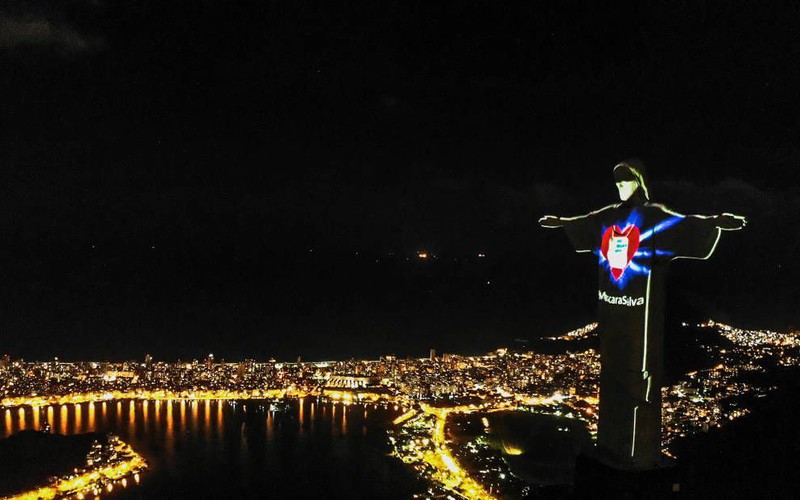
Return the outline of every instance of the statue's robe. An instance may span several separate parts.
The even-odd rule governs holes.
[[[612,205],[583,216],[561,219],[570,240],[577,252],[592,252],[597,256],[599,266],[598,315],[601,363],[599,420],[597,441],[599,452],[620,467],[645,468],[657,467],[661,462],[661,388],[663,384],[663,345],[666,272],[670,261],[681,258],[706,259],[713,253],[720,235],[713,217],[680,215],[659,204],[630,202]]]

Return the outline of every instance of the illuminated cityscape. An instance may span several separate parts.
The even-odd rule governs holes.
[[[3,117],[0,212],[0,489],[1,498],[379,498],[383,500],[493,498],[649,498],[648,488],[685,498],[799,498],[800,402],[800,240],[793,231],[800,213],[800,122],[798,2],[487,2],[165,1],[47,0],[0,3],[0,109]]]
[[[15,411],[30,407],[39,426],[54,424],[52,407],[88,403],[122,401],[248,400],[274,401],[272,408],[280,408],[280,402],[305,397],[347,405],[371,403],[394,406],[403,412],[394,421],[388,436],[394,455],[415,470],[431,484],[427,495],[456,494],[465,498],[484,498],[507,493],[521,494],[528,486],[515,477],[502,457],[520,455],[526,451],[506,442],[497,450],[481,434],[473,439],[455,439],[454,421],[469,418],[490,433],[492,413],[515,411],[552,415],[578,421],[594,436],[597,422],[599,355],[591,348],[573,352],[569,349],[576,341],[592,339],[597,327],[593,324],[544,340],[568,346],[562,354],[545,354],[534,351],[512,352],[504,347],[480,356],[443,355],[424,358],[399,358],[387,355],[377,360],[302,362],[216,362],[211,355],[202,361],[167,363],[146,357],[142,362],[31,362],[2,358],[2,408],[6,429],[10,430]],[[759,383],[757,375],[774,368],[796,366],[800,357],[800,334],[740,329],[710,320],[696,327],[699,347],[706,351],[714,366],[690,372],[664,390],[663,449],[671,455],[676,441],[749,414],[748,399],[765,397],[776,387]],[[117,452],[112,460],[99,461],[106,470],[118,456],[133,457],[127,473],[145,468],[131,449],[113,437]],[[78,489],[75,478],[62,478],[55,490],[94,490],[106,483],[89,486],[84,472]],[[126,474],[118,469],[116,479]]]

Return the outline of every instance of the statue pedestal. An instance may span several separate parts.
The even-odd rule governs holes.
[[[595,447],[577,457],[574,488],[574,498],[654,499],[673,499],[682,497],[681,486],[674,460],[664,455],[660,464],[655,467],[641,468],[616,461]]]

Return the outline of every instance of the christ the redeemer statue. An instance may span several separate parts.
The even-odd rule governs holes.
[[[577,252],[594,252],[599,262],[598,315],[601,363],[599,421],[597,439],[597,450],[600,460],[616,468],[647,469],[662,465],[661,441],[661,390],[663,378],[663,348],[666,271],[670,262],[679,258],[706,259],[714,252],[722,230],[740,230],[745,224],[745,218],[729,214],[714,216],[682,215],[662,205],[652,203],[643,165],[638,160],[627,160],[616,165],[613,171],[621,202],[581,216],[573,217],[545,216],[538,221],[545,228],[563,227]]]

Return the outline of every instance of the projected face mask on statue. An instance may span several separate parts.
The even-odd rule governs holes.
[[[614,178],[619,194],[620,200],[624,202],[629,200],[640,187],[640,180],[635,172],[628,166],[620,164],[614,170]]]
[[[621,201],[627,201],[635,192],[639,186],[638,182],[634,180],[625,180],[616,182],[617,190],[618,188],[619,196]]]

